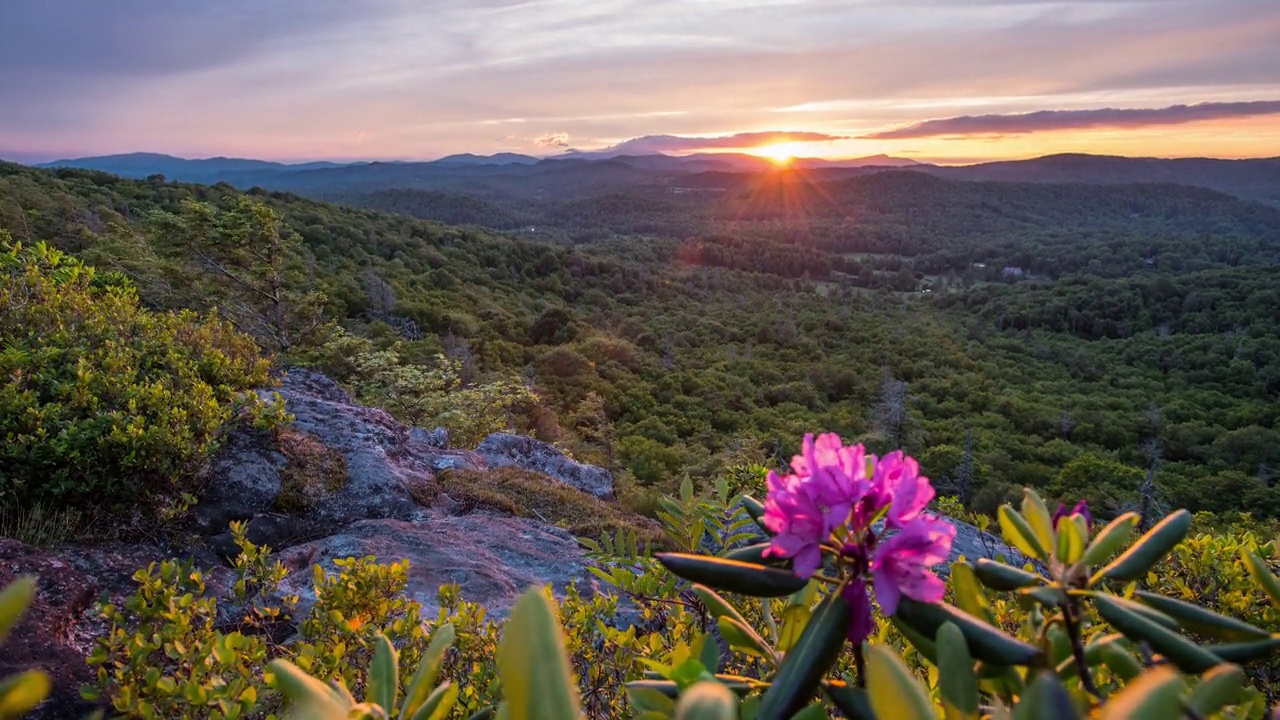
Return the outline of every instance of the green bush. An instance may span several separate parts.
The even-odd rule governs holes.
[[[29,506],[36,503],[104,507],[157,499],[186,489],[185,481],[216,445],[223,429],[239,409],[257,409],[260,400],[248,390],[269,383],[268,364],[251,339],[214,315],[202,317],[189,312],[157,313],[141,307],[132,285],[119,276],[98,273],[73,258],[43,245],[0,244],[0,399],[0,506]]]
[[[408,363],[402,358],[399,343],[388,349],[377,350],[371,341],[336,329],[327,342],[305,354],[303,361],[329,374],[352,389],[356,397],[367,404],[384,408],[403,422],[417,426],[443,426],[449,431],[451,442],[458,446],[473,446],[493,432],[524,429],[527,425],[523,420],[538,402],[538,397],[523,383],[510,378],[479,382],[467,380],[462,363],[442,355],[437,356],[435,366]]]

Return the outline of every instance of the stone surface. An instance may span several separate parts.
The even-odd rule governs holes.
[[[410,428],[410,439],[415,442],[420,442],[430,447],[442,450],[449,450],[449,441],[448,434],[446,429],[439,426],[430,431],[419,428]]]
[[[434,510],[418,523],[386,519],[359,521],[330,536],[291,548],[280,555],[285,565],[296,570],[286,579],[283,590],[299,594],[299,617],[314,601],[311,566],[317,562],[332,572],[336,558],[375,556],[380,562],[410,561],[407,594],[424,605],[424,615],[433,615],[438,608],[437,595],[440,585],[459,583],[462,599],[484,605],[491,613],[504,617],[520,594],[530,586],[551,584],[558,595],[570,584],[586,579],[587,559],[570,533],[535,521],[480,512],[455,517]]]
[[[326,447],[341,453],[346,459],[349,479],[343,486],[317,499],[306,512],[300,513],[293,533],[272,533],[275,542],[303,536],[312,537],[354,521],[373,518],[413,519],[423,512],[410,489],[433,485],[435,472],[444,469],[475,469],[484,463],[475,453],[447,450],[447,434],[442,428],[426,431],[404,425],[383,410],[354,403],[336,382],[321,374],[297,369],[288,372],[280,388],[262,391],[264,395],[278,391],[295,420],[292,427],[313,437]],[[275,510],[274,502],[282,487],[282,476],[288,461],[274,448],[270,434],[251,430],[235,430],[204,471],[206,486],[193,513],[195,529],[206,536],[224,533],[231,520],[246,520]]]
[[[1020,551],[1007,545],[999,537],[983,531],[973,525],[945,516],[941,517],[957,529],[957,534],[946,564],[955,563],[962,555],[971,563],[980,558],[994,559],[1002,557],[1011,564],[1020,567],[1031,560]]]
[[[476,452],[489,467],[514,466],[542,473],[554,479],[602,499],[614,499],[613,476],[605,469],[575,461],[550,444],[529,437],[502,433],[496,433],[489,436],[476,448]]]
[[[271,506],[282,487],[282,473],[287,464],[286,457],[275,449],[270,433],[248,430],[238,430],[230,435],[202,473],[207,480],[206,486],[194,513],[196,529],[203,534],[217,533],[226,529],[230,521],[247,519],[257,512]]]

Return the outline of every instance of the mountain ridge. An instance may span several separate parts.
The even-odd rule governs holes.
[[[853,176],[887,170],[907,170],[960,181],[1110,184],[1174,184],[1207,188],[1280,206],[1280,157],[1239,159],[1134,157],[1067,153],[1025,159],[945,166],[882,155],[842,160],[795,158],[786,165],[746,153],[703,153],[681,156],[658,154],[596,156],[590,153],[570,153],[542,158],[514,153],[500,153],[488,156],[464,153],[427,161],[337,163],[324,161],[293,164],[242,158],[221,157],[189,159],[154,153],[125,154],[60,160],[36,166],[41,168],[76,167],[98,170],[136,179],[160,174],[171,180],[208,183],[225,182],[244,189],[256,186],[323,197],[335,194],[402,188],[453,192],[488,197],[575,197],[584,193],[658,185],[677,187],[702,173],[748,174],[771,173],[784,170]]]

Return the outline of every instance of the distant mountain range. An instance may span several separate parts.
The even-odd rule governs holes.
[[[348,166],[349,164],[321,161],[289,164],[251,159],[217,157],[201,159],[186,159],[163,154],[139,152],[134,153],[60,160],[38,165],[43,168],[74,167],[98,170],[129,178],[143,178],[160,173],[170,179],[191,182],[217,182],[228,174],[255,172],[295,172]]]
[[[641,186],[651,187],[716,189],[719,175],[777,171],[777,164],[766,158],[740,153],[707,153],[684,156],[652,155],[635,156],[572,152],[546,159],[508,152],[489,156],[458,154],[427,162],[373,162],[351,163],[315,162],[291,164],[236,158],[185,159],[161,154],[141,153],[60,160],[39,167],[76,167],[98,170],[136,179],[160,174],[171,180],[202,183],[226,182],[240,188],[259,187],[328,198],[391,189],[412,189],[466,194],[479,197],[571,198]],[[1280,158],[1229,160],[1203,158],[1167,159],[1065,154],[1025,160],[984,163],[964,166],[938,166],[884,155],[846,160],[794,159],[788,167],[813,174],[816,179],[831,180],[894,169],[907,169],[954,180],[1052,183],[1116,184],[1153,183],[1198,186],[1280,206]],[[725,178],[725,188],[736,181]]]

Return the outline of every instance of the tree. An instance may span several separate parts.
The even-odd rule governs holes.
[[[206,203],[185,201],[179,214],[160,212],[152,216],[150,224],[157,248],[171,258],[185,259],[172,286],[188,305],[218,309],[223,317],[273,351],[286,351],[311,342],[323,321],[324,295],[313,288],[305,276],[300,237],[282,223],[280,216],[269,207],[243,195],[222,211]]]
[[[883,371],[880,387],[880,398],[877,404],[873,407],[871,420],[874,428],[888,439],[894,447],[903,445],[907,413],[908,393],[908,384],[904,381],[896,379],[887,367]]]

